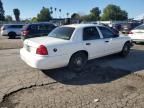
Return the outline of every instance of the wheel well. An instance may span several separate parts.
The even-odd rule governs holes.
[[[128,43],[130,44],[131,42],[130,41],[126,41],[125,44]]]
[[[8,33],[8,37],[10,34],[15,34],[16,36],[16,33],[12,31]]]
[[[131,42],[129,41],[127,41],[123,44],[126,45],[124,44],[129,44],[131,47]]]
[[[72,56],[76,54],[77,53],[84,53],[88,59],[88,52],[84,50],[79,50],[81,51],[78,51],[73,54],[72,55],[70,59],[71,61]]]

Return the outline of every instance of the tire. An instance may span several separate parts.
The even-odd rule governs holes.
[[[12,32],[11,32],[8,34],[10,40],[11,39],[15,39],[16,37],[16,33]]]
[[[121,56],[124,57],[128,56],[130,51],[130,45],[127,41],[127,43],[125,43],[121,52],[120,53]]]
[[[81,71],[83,69],[87,62],[88,58],[86,54],[82,52],[81,52],[74,54],[71,58],[69,64],[69,69],[77,72]]]

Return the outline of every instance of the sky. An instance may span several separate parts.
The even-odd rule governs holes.
[[[13,10],[14,8],[18,8],[20,10],[21,14],[20,18],[21,17],[23,19],[27,18],[31,18],[37,15],[37,13],[39,13],[43,6],[48,8],[51,7],[57,8],[62,10],[61,17],[66,17],[66,14],[67,12],[71,14],[77,12],[75,13],[88,14],[90,10],[94,7],[98,7],[102,10],[109,4],[113,4],[117,5],[121,7],[121,9],[125,10],[128,12],[129,18],[134,18],[144,13],[144,0],[0,0],[3,2],[3,6],[5,11],[5,15],[10,15],[14,17],[13,14]],[[53,14],[53,17],[57,17],[57,19],[60,15],[59,12]]]

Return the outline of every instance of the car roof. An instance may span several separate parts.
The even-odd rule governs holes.
[[[26,25],[38,24],[51,24],[55,25],[53,23],[45,22],[39,22],[35,23],[30,23]]]
[[[65,25],[62,27],[67,27],[80,28],[88,27],[93,26],[98,26],[105,27],[103,25],[93,24],[72,24],[70,25]]]
[[[3,24],[3,26],[7,26],[14,25],[26,25],[24,24]]]

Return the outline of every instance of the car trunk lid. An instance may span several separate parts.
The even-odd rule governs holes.
[[[24,47],[27,51],[32,53],[36,53],[37,48],[41,45],[44,45],[47,49],[51,47],[52,46],[54,46],[66,43],[69,41],[67,40],[60,39],[51,37],[46,36],[48,37],[41,37],[26,39],[24,42]]]

